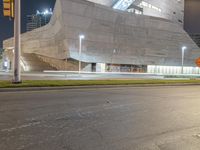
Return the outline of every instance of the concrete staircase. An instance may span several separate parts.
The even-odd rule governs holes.
[[[37,55],[38,58],[44,62],[50,65],[52,67],[57,69],[55,70],[70,71],[77,71],[78,69],[78,61],[71,59],[65,60],[57,59],[53,58],[40,55]],[[87,63],[82,62],[82,68],[84,68],[87,64]]]
[[[54,67],[47,63],[43,61],[35,54],[29,53],[31,54],[25,53],[23,53],[21,57],[22,65],[22,69],[23,67],[24,71],[37,71],[52,70],[57,70],[56,67]]]
[[[46,70],[50,70],[57,71],[55,70],[66,71],[77,71],[78,69],[78,61],[73,59],[66,59],[68,60],[62,59],[56,59],[51,57],[43,56],[45,55],[40,55],[32,53],[22,53],[21,60],[21,70],[27,72],[27,71],[40,72]],[[11,51],[7,51],[6,54],[13,65],[12,59],[13,61],[13,52]],[[82,63],[82,69],[84,69],[88,64],[83,62]]]

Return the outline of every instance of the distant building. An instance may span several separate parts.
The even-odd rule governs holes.
[[[193,40],[198,46],[199,48],[200,46],[200,33],[196,34],[190,34],[190,36]]]
[[[50,20],[53,13],[51,8],[50,10],[46,10],[43,12],[41,12],[37,10],[36,14],[28,15],[27,16],[27,23],[26,27],[27,31],[31,31],[35,29],[43,26],[49,23]]]

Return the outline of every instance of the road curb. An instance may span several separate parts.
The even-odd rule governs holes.
[[[55,90],[59,90],[76,89],[93,89],[97,88],[95,89],[102,88],[113,88],[130,87],[149,87],[166,86],[164,87],[171,86],[200,86],[200,83],[195,84],[193,83],[175,83],[173,84],[141,84],[125,85],[97,85],[83,86],[85,85],[81,86],[69,86],[53,87],[27,87],[23,88],[25,87],[17,88],[0,88],[0,92],[16,92],[33,91],[40,91]]]

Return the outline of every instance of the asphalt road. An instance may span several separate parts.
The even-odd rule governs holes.
[[[189,86],[177,87],[139,87],[131,88],[131,87],[88,89],[77,89],[53,91],[17,92],[0,93],[0,150],[200,150],[200,86]]]

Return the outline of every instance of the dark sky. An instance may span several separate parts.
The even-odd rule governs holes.
[[[185,30],[190,33],[200,33],[200,0],[186,0],[185,9]],[[26,15],[35,13],[37,9],[41,11],[47,8],[53,8],[55,1],[56,0],[21,0],[22,2],[22,32],[25,32],[26,26]],[[5,39],[13,36],[13,21],[11,21],[7,18],[3,17],[2,8],[2,0],[0,0],[0,49],[2,46],[2,41]]]
[[[185,4],[185,27],[184,27],[187,32],[190,33],[200,33],[200,0],[184,0],[186,1]]]
[[[56,0],[21,0],[22,6],[22,32],[25,32],[26,28],[26,15],[30,14],[34,14],[36,11],[37,10],[43,11],[45,9],[53,8]],[[2,46],[2,41],[5,39],[13,36],[13,21],[10,21],[8,18],[4,17],[3,18],[2,1],[4,0],[0,0],[0,49]]]

